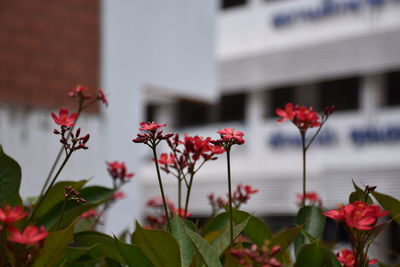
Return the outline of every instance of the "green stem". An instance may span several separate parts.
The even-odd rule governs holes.
[[[159,168],[157,155],[156,150],[156,146],[154,143],[152,147],[151,147],[153,151],[154,162],[155,162],[157,174],[160,190],[162,196],[164,208],[164,210],[167,222],[167,227],[169,231],[171,231],[169,219],[168,210],[166,201],[163,188],[160,171]]]
[[[57,179],[67,162],[72,154],[72,150],[70,153],[68,153],[66,157],[62,163],[56,174],[50,184],[43,196],[40,198],[38,203],[33,210],[33,211],[28,221],[28,224],[33,220],[36,213],[39,208],[48,194],[51,188]]]
[[[178,209],[180,213],[181,207],[181,201],[182,185],[182,178],[180,176],[179,174],[178,181]]]
[[[227,165],[228,183],[228,194],[229,202],[230,226],[230,235],[231,247],[233,244],[233,219],[232,202],[231,177],[230,158],[230,149],[226,149],[227,161]]]
[[[59,217],[57,224],[55,229],[57,230],[55,231],[59,230],[60,225],[62,221],[64,215],[66,203],[67,202],[66,197],[63,202],[63,204],[60,216]]]
[[[190,196],[191,192],[192,185],[193,181],[194,174],[192,171],[190,178],[189,183],[187,187],[187,191],[185,205],[185,218],[187,215],[188,209]]]
[[[302,204],[303,208],[305,206],[306,188],[306,150],[307,150],[305,142],[305,132],[301,131],[302,149],[303,167],[303,195]]]

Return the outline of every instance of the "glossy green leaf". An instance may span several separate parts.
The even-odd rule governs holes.
[[[191,264],[194,252],[195,252],[195,248],[191,240],[188,236],[185,230],[186,227],[190,227],[189,225],[185,224],[184,219],[183,219],[176,215],[174,215],[171,221],[171,234],[174,236],[178,243],[180,248],[180,252],[182,264],[182,266],[188,266]],[[190,229],[193,230],[195,229]]]
[[[70,224],[70,222],[81,215],[82,213],[95,208],[109,199],[113,195],[114,190],[108,188],[97,186],[90,186],[92,187],[83,188],[80,193],[80,196],[88,201],[84,204],[79,204],[71,200],[67,202],[65,207],[65,211],[62,222],[60,224],[61,229]],[[35,220],[36,225],[44,225],[48,229],[53,229],[55,228],[59,218],[63,203],[59,203],[44,215]]]
[[[221,235],[214,240],[211,244],[218,256],[221,256],[224,252],[230,245],[230,230],[228,227],[228,229],[224,231]],[[245,228],[249,222],[251,218],[250,214],[244,221],[233,227],[233,238],[235,239]]]
[[[330,251],[315,244],[307,244],[300,249],[299,253],[297,258],[296,267],[311,267],[309,266],[316,267],[342,267],[341,263],[337,260],[335,255]]]
[[[305,206],[300,209],[297,215],[296,220],[296,225],[304,225],[304,228],[302,229],[306,234],[300,234],[296,237],[294,245],[295,246],[296,256],[302,246],[307,243],[305,236],[309,235],[315,239],[322,239],[322,237],[325,225],[325,221],[326,219],[322,212],[321,208],[314,206]],[[313,240],[308,240],[311,241]]]
[[[400,200],[396,199],[391,196],[377,192],[373,192],[372,194],[376,200],[377,200],[384,210],[389,211],[390,215],[393,219],[395,221],[400,225]]]
[[[355,189],[355,191],[350,194],[349,199],[349,203],[352,203],[356,201],[361,201],[365,202],[369,205],[373,204],[373,201],[369,195],[366,202],[365,195],[366,197],[366,195],[364,191],[359,187],[356,184],[353,179],[353,185]]]
[[[233,218],[236,223],[241,223],[246,220],[249,219],[248,223],[247,224],[243,230],[243,233],[255,243],[260,246],[264,243],[265,240],[268,240],[272,238],[272,234],[269,228],[263,221],[256,217],[244,211],[233,209]]]
[[[49,191],[49,192],[46,197],[45,201],[43,201],[36,213],[35,217],[38,218],[42,217],[44,215],[57,205],[58,205],[63,202],[65,198],[64,199],[65,187],[67,186],[71,186],[75,189],[79,191],[80,191],[83,185],[86,184],[87,180],[82,180],[80,181],[62,181],[55,184]]]
[[[303,230],[303,226],[296,226],[298,227],[291,228],[280,232],[271,238],[269,246],[271,247],[271,248],[276,245],[280,245],[281,246],[281,250],[278,254],[282,254],[293,242],[295,238],[299,233],[302,228]]]
[[[181,262],[180,251],[178,243],[174,237],[166,231],[156,230],[152,230],[146,229],[140,226],[139,223],[136,223],[136,229],[132,236],[132,240],[133,244],[139,247],[140,249],[155,266],[160,267],[167,267],[172,266],[181,267]]]
[[[229,217],[228,213],[224,212],[223,212],[211,218],[202,229],[202,235],[204,236],[209,233],[216,231],[224,231],[228,226],[229,228]]]
[[[190,239],[195,247],[198,253],[201,257],[204,263],[207,267],[221,267],[221,262],[220,264],[219,258],[216,252],[210,244],[198,234],[186,227],[185,230]]]
[[[121,255],[124,259],[126,263],[129,267],[152,267],[154,266],[138,247],[128,244],[122,242],[115,238],[115,243],[118,250]]]
[[[65,251],[65,255],[63,261],[64,266],[68,266],[69,264],[73,264],[74,262],[79,260],[82,257],[90,257],[90,254],[93,249],[98,245],[96,244],[90,247],[67,247]]]
[[[64,256],[66,248],[72,243],[73,237],[73,230],[75,223],[74,221],[66,228],[62,230],[54,232],[50,232],[48,236],[44,242],[44,246],[40,254],[34,263],[33,267],[52,266],[59,262]]]
[[[79,245],[85,247],[91,247],[96,245],[91,251],[91,256],[94,258],[99,258],[103,257],[105,258],[109,258],[118,262],[125,263],[124,259],[120,254],[115,244],[115,240],[111,237],[102,233],[93,231],[89,231],[85,232],[79,232],[74,235],[74,241]]]
[[[2,146],[0,144],[0,206],[7,205],[14,206],[21,205],[21,199],[19,195],[19,191],[21,180],[21,169],[18,163],[13,159],[4,153]]]

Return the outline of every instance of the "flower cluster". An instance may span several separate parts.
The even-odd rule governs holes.
[[[67,95],[72,98],[77,98],[80,103],[81,103],[87,100],[91,100],[92,98],[92,96],[87,92],[89,89],[88,87],[80,85],[78,85],[70,91]],[[99,89],[96,96],[93,100],[95,101],[98,100],[100,101],[107,106],[108,105],[108,101],[106,96],[103,90]]]
[[[298,206],[302,206],[302,203],[305,202],[309,205],[314,206],[322,207],[322,201],[318,194],[315,192],[311,191],[306,193],[305,196],[302,194],[298,194],[296,195],[297,199],[297,202],[296,202]]]
[[[240,185],[237,185],[236,189],[233,193],[233,207],[237,208],[238,209],[240,208],[242,204],[246,204],[249,199],[250,199],[251,195],[255,194],[259,191],[258,189],[254,189],[252,186],[239,184]],[[212,214],[214,215],[220,210],[224,208],[224,206],[228,205],[228,200],[226,200],[222,197],[217,197],[216,199],[214,193],[212,193],[207,196],[210,204],[212,208]]]
[[[343,267],[355,267],[355,258],[354,254],[352,250],[344,249],[341,250],[341,251],[336,254],[337,259],[343,264]],[[368,264],[374,264],[378,262],[378,260],[376,259],[369,260],[367,259],[368,260]]]
[[[158,130],[159,128],[167,126],[167,124],[158,124],[154,122],[144,122],[140,123],[140,131],[144,131],[147,133],[141,134],[137,134],[137,136],[135,139],[131,140],[136,143],[143,143],[150,146],[151,148],[156,147],[161,140],[165,140],[174,135],[172,134],[166,134],[164,135],[162,130]]]
[[[118,191],[114,193],[111,198],[111,201],[117,201],[117,200],[126,198],[126,194],[122,191]]]
[[[225,128],[222,130],[216,132],[220,134],[220,139],[214,140],[211,142],[217,145],[222,146],[226,151],[230,150],[231,146],[235,144],[240,145],[244,144],[245,142],[244,137],[243,139],[244,133],[240,131],[235,131],[235,129],[231,128]]]
[[[37,227],[33,225],[29,225],[25,227],[25,228],[21,233],[18,228],[12,225],[20,221],[28,215],[28,212],[24,211],[24,208],[20,206],[14,207],[9,206],[5,206],[0,209],[0,220],[5,226],[9,233],[8,240],[17,243],[27,245],[34,245],[41,241],[47,237],[48,233],[44,227]]]
[[[90,209],[92,210],[89,210],[81,214],[81,218],[86,219],[97,218],[95,217],[99,216],[99,213],[94,209]]]
[[[53,133],[61,136],[60,141],[63,145],[66,152],[71,153],[79,149],[83,149],[85,150],[89,148],[86,145],[90,137],[89,133],[81,138],[80,135],[81,130],[79,127],[74,134],[70,131],[72,126],[74,126],[78,115],[76,112],[70,115],[68,110],[62,107],[59,111],[59,117],[52,111],[51,115],[55,123],[61,126],[61,130],[53,129]],[[68,138],[71,137],[71,140]]]
[[[241,266],[248,267],[280,267],[284,266],[274,256],[282,249],[278,244],[270,249],[266,242],[263,246],[259,247],[255,244],[252,244],[250,248],[230,249],[230,253],[238,259]]]
[[[79,204],[81,203],[85,203],[87,202],[86,199],[79,197],[80,196],[80,192],[79,192],[71,186],[66,186],[64,196],[66,200],[72,200]]]
[[[361,230],[369,230],[373,229],[379,218],[384,217],[390,213],[387,211],[382,211],[380,207],[374,204],[368,205],[364,202],[360,201],[356,201],[352,203],[345,206],[341,205],[339,209],[331,210],[322,214],[327,217],[331,218],[335,220],[342,221],[349,227]]]
[[[115,181],[119,180],[122,183],[124,183],[130,180],[134,175],[134,173],[131,173],[127,172],[126,166],[124,162],[115,161],[113,162],[106,162],[107,166],[107,169],[110,175],[113,179]]]

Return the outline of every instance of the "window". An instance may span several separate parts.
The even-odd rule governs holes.
[[[246,95],[244,94],[237,94],[233,95],[228,95],[222,96],[219,104],[217,108],[218,110],[218,121],[222,122],[225,121],[243,121],[245,118],[245,111]]]
[[[242,6],[246,4],[247,2],[247,0],[221,0],[221,7],[222,9],[226,9],[234,7]]]
[[[335,105],[337,110],[351,110],[358,109],[359,103],[359,78],[347,78],[349,79],[344,79],[322,82],[320,86],[320,103],[322,108],[329,105]]]
[[[156,115],[157,105],[153,104],[147,104],[145,110],[145,117],[147,122],[157,121],[156,120]]]
[[[266,117],[276,116],[275,115],[275,110],[278,108],[282,108],[284,107],[286,103],[291,102],[295,103],[295,89],[292,87],[283,87],[285,88],[274,89],[269,91],[267,95],[268,99],[267,98],[267,102],[270,105],[266,105],[267,109],[265,112],[266,112]]]
[[[400,71],[396,72],[393,72],[388,74],[387,79],[387,97],[386,101],[387,105],[391,106],[400,105]]]
[[[191,126],[204,124],[208,122],[210,106],[205,104],[198,103],[190,101],[183,101],[183,100],[178,103],[177,108],[177,126]]]

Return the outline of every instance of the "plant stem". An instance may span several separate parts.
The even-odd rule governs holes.
[[[230,223],[230,241],[231,247],[233,244],[233,217],[232,204],[231,179],[230,160],[230,149],[226,149],[227,161],[227,166],[228,184],[228,193],[229,205]]]
[[[187,215],[188,208],[189,204],[189,200],[192,186],[194,174],[193,171],[190,176],[190,178],[189,183],[187,187],[187,191],[185,205],[185,218]]]
[[[56,174],[52,180],[49,186],[43,196],[40,198],[38,203],[35,207],[28,221],[28,224],[33,220],[34,216],[48,194],[51,188],[60,174],[67,162],[72,154],[72,150],[71,152],[69,152],[64,160],[61,165]]]
[[[303,208],[305,206],[306,194],[306,150],[307,150],[305,142],[305,132],[301,131],[302,149],[303,167],[303,193],[302,204]]]
[[[180,176],[179,174],[178,179],[178,209],[180,213],[181,207],[181,195],[182,191],[181,193],[182,189],[182,178]]]
[[[157,174],[160,190],[162,197],[164,208],[167,224],[168,231],[171,231],[169,219],[168,210],[166,201],[163,188],[160,172],[158,162],[155,143],[151,148],[152,148],[154,160],[156,167]]]
[[[68,200],[64,199],[62,208],[61,213],[60,215],[55,229],[57,230],[55,231],[59,230],[60,225],[62,221],[64,215],[66,203],[67,201]]]

